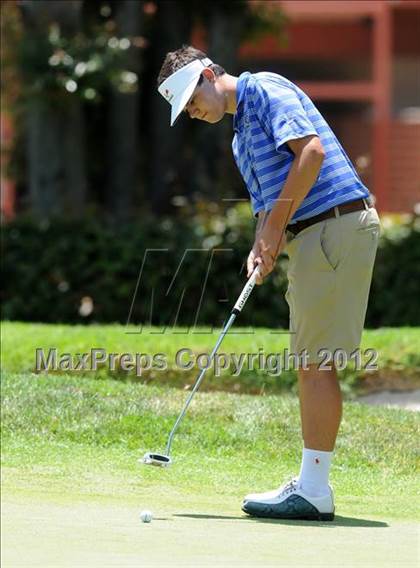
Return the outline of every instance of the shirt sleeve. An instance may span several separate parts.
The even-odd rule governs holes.
[[[253,100],[254,110],[258,118],[267,135],[272,137],[275,142],[276,150],[280,151],[285,144],[290,140],[299,139],[308,136],[317,134],[315,129],[300,101],[297,94],[292,88],[285,85],[277,85],[261,81],[255,81],[255,88],[253,96]]]
[[[251,206],[254,218],[258,216],[257,215],[260,211],[264,210],[264,204],[262,200],[256,196],[252,194],[250,194],[250,198]]]

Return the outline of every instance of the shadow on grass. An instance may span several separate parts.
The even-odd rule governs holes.
[[[338,516],[336,514],[334,521],[323,522],[315,521],[290,520],[282,519],[260,518],[258,517],[244,516],[209,515],[203,514],[174,514],[173,517],[179,517],[201,519],[226,520],[238,520],[274,524],[281,524],[297,526],[318,526],[333,527],[337,526],[358,527],[381,528],[385,528],[390,526],[385,522],[350,517]]]

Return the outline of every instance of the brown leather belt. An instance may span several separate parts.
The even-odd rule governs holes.
[[[374,206],[369,198],[364,198],[338,205],[320,214],[305,220],[298,221],[295,223],[287,225],[286,229],[294,235],[296,235],[304,229],[314,224],[326,219],[369,208]]]

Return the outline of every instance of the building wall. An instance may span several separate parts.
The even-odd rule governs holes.
[[[368,16],[353,14],[350,19],[343,16],[325,17],[322,11],[325,4],[314,1],[298,4],[302,9],[296,11],[296,4],[285,2],[285,9],[292,8],[291,17],[284,34],[286,42],[281,43],[278,38],[268,37],[259,42],[243,44],[239,52],[241,63],[250,71],[271,70],[284,75],[296,82],[315,81],[330,81],[338,84],[344,81],[370,81],[373,77],[373,18]],[[391,13],[392,37],[392,76],[389,173],[390,186],[388,190],[389,200],[386,208],[391,212],[409,212],[420,199],[420,2],[389,2]],[[319,101],[315,99],[316,103],[335,131],[363,180],[373,192],[379,193],[381,188],[375,186],[372,163],[374,110],[372,102]]]
[[[420,123],[411,123],[396,119],[391,122],[391,157],[390,170],[391,182],[389,204],[389,212],[401,213],[413,211],[414,206],[420,202]],[[375,191],[372,170],[372,160],[371,149],[372,127],[371,121],[361,113],[355,113],[334,114],[329,119],[334,130],[340,139],[345,149],[356,168],[362,180],[370,190]]]
[[[390,204],[390,211],[402,212],[411,211],[416,203],[420,203],[420,123],[414,124],[405,123],[401,121],[396,120],[392,122],[391,139],[392,143],[391,158],[391,181]]]

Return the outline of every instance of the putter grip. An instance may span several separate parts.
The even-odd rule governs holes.
[[[232,314],[239,314],[242,310],[255,285],[256,279],[259,273],[259,267],[257,266],[254,270],[250,278],[249,278],[240,295],[232,310]]]

